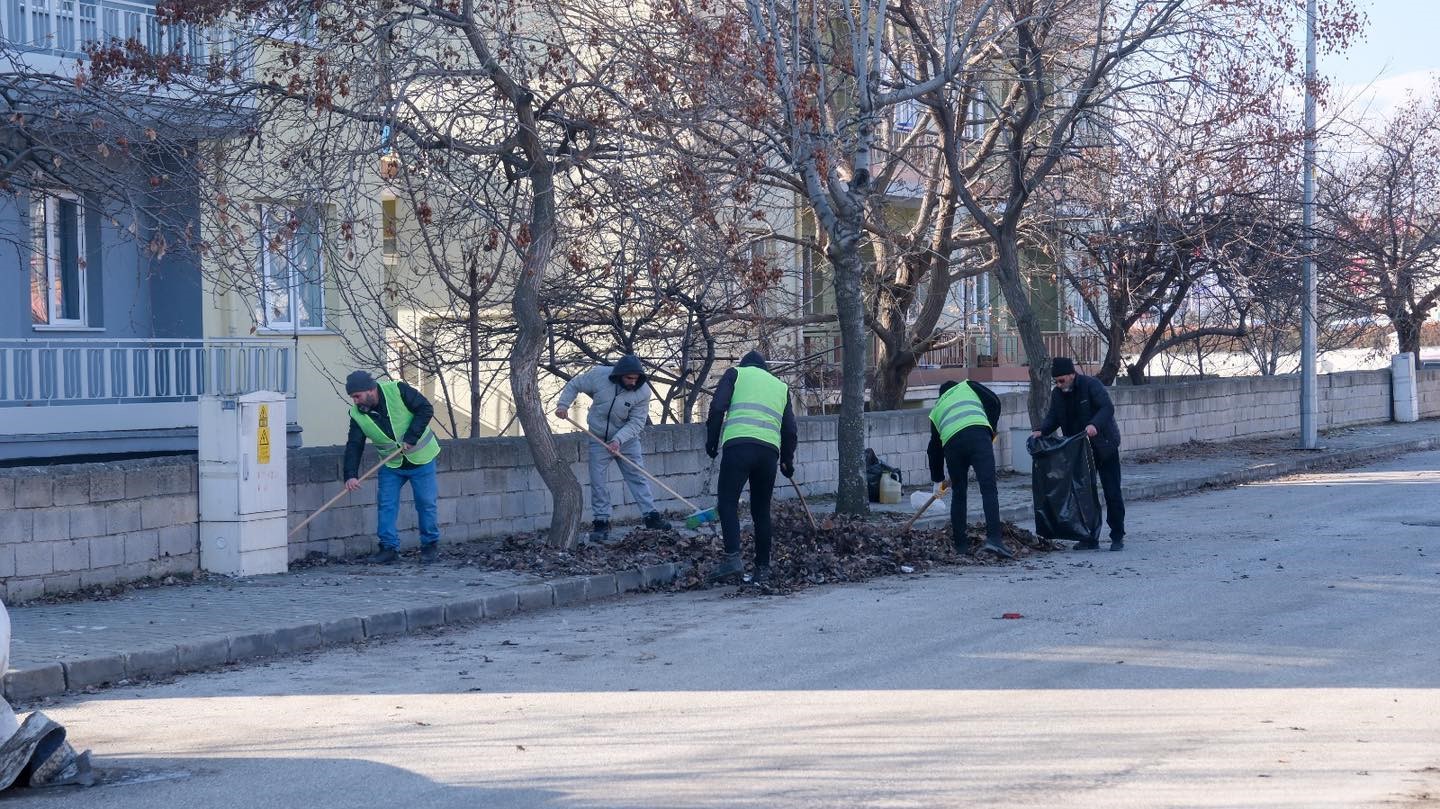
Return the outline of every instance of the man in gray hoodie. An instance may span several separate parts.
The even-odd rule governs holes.
[[[644,516],[646,528],[665,529],[671,527],[656,510],[648,481],[635,466],[618,459],[621,454],[643,468],[644,463],[640,436],[647,422],[650,396],[647,377],[637,356],[627,353],[613,366],[599,366],[572,378],[563,388],[554,414],[563,419],[568,419],[569,409],[580,392],[592,397],[587,419],[588,430],[606,443],[588,440],[588,470],[591,484],[592,526],[591,541],[602,541],[608,537],[612,507],[608,489],[609,463],[618,463],[625,481]]]

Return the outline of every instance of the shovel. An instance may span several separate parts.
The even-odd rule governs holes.
[[[685,524],[687,528],[694,529],[704,525],[711,525],[718,522],[718,514],[715,509],[702,509],[650,473],[642,466],[621,453],[612,453],[617,457],[634,467],[639,473],[695,512],[686,517]],[[608,443],[596,435],[585,426],[566,415],[566,420],[598,443],[608,448]]]
[[[349,490],[343,489],[292,529],[286,537],[291,537],[306,525],[348,494]],[[404,450],[403,445],[381,460],[357,478],[358,481],[364,481],[384,465],[400,455]]]
[[[907,522],[902,530],[906,532],[910,531],[914,524],[918,519],[935,501],[949,491],[949,485],[942,485],[939,491],[932,494],[929,498],[911,518]]]

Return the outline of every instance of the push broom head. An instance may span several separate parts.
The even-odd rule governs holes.
[[[714,508],[702,510],[688,516],[685,521],[685,524],[688,529],[696,529],[703,525],[712,524],[718,522],[718,514]]]

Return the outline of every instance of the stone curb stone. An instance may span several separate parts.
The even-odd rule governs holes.
[[[586,582],[586,599],[592,601],[612,597],[618,595],[618,578],[616,574],[598,574],[589,576]]]
[[[642,587],[651,587],[673,581],[676,577],[676,565],[672,563],[664,563],[641,568]]]
[[[321,636],[325,645],[330,645],[362,641],[365,636],[363,621],[358,615],[320,623]]]
[[[554,606],[554,591],[549,584],[537,584],[522,587],[514,588],[517,598],[520,611],[528,611],[548,608]]]
[[[569,578],[551,582],[550,586],[554,594],[554,606],[566,606],[583,602],[586,598],[587,580],[583,578]]]
[[[406,618],[404,610],[399,610],[362,617],[365,637],[369,638],[402,634],[406,632]]]
[[[12,670],[4,675],[4,696],[11,701],[27,700],[58,695],[64,693],[66,686],[64,666],[57,662]]]
[[[440,604],[410,607],[405,610],[407,632],[414,632],[418,630],[442,626],[445,622],[445,606]]]
[[[620,571],[614,574],[615,576],[618,592],[623,593],[633,592],[642,588],[643,584],[642,572],[638,569]]]
[[[489,619],[503,617],[517,612],[519,608],[518,597],[516,591],[512,589],[502,590],[502,591],[486,595],[483,600],[483,610],[485,618]]]
[[[485,617],[484,610],[484,600],[479,598],[455,600],[444,603],[444,623],[449,625],[469,623],[479,621]]]
[[[275,634],[273,630],[248,633],[242,633],[229,636],[229,658],[227,662],[239,662],[254,658],[272,656],[276,654]]]
[[[170,646],[144,650],[134,651],[125,655],[125,665],[127,677],[132,678],[174,674],[179,668],[178,646]]]
[[[177,644],[177,671],[188,671],[209,668],[225,664],[229,657],[229,637],[219,637]]]
[[[287,654],[314,648],[321,646],[324,643],[321,624],[317,622],[277,629],[274,634],[274,644],[278,654]]]
[[[79,690],[87,687],[116,682],[126,678],[125,657],[119,654],[85,658],[63,662],[66,687],[70,690]]]

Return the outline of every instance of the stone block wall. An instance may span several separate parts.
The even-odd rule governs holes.
[[[192,458],[165,458],[100,463],[0,469],[0,591],[6,603],[18,603],[44,595],[198,569],[197,497],[198,487],[197,466]]]
[[[198,570],[197,464],[193,458],[165,458],[107,463],[0,469],[0,593],[8,604],[87,586]],[[1294,377],[1228,379],[1112,389],[1127,454],[1195,440],[1218,441],[1295,433],[1298,429],[1299,379]],[[439,461],[441,534],[455,541],[544,529],[548,525],[551,501],[522,438],[447,440]],[[651,426],[643,439],[649,469],[682,495],[703,507],[712,506],[718,464],[705,457],[703,424]],[[290,539],[291,559],[313,552],[339,557],[369,552],[375,547],[375,483],[372,479]],[[1392,410],[1388,370],[1321,376],[1321,429],[1390,420]],[[885,461],[902,469],[907,486],[928,485],[928,409],[866,414],[866,443]],[[341,489],[342,447],[297,449],[288,454],[290,524],[295,525]],[[808,496],[828,496],[836,490],[836,417],[801,417],[796,478]],[[995,449],[999,467],[1008,468],[1014,427],[1022,438],[1031,428],[1022,393],[1002,395],[1004,408]],[[559,450],[582,483],[589,517],[584,435],[558,436]],[[640,515],[614,464],[608,482],[617,520],[637,519]],[[1420,373],[1421,412],[1428,417],[1440,416],[1440,370]],[[402,496],[399,524],[406,545],[416,544],[416,519],[408,488]],[[652,485],[660,509],[680,514],[689,510],[680,501]],[[794,496],[783,479],[776,496]],[[370,450],[364,461],[366,467],[377,459]]]

